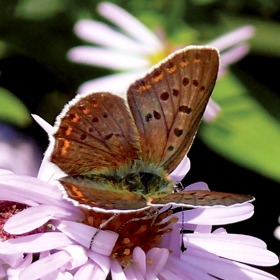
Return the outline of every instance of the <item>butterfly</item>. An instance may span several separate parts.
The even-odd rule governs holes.
[[[119,213],[137,211],[153,207],[161,207],[167,204],[189,208],[217,205],[232,205],[238,203],[245,203],[253,200],[252,196],[198,190],[192,191],[176,191],[176,183],[168,176],[179,164],[188,152],[196,134],[202,117],[216,81],[219,64],[219,55],[217,49],[209,46],[189,46],[173,53],[154,67],[143,77],[138,79],[129,86],[126,99],[108,92],[97,92],[78,96],[68,103],[57,118],[55,125],[55,131],[51,140],[50,160],[68,175],[59,179],[65,197],[76,205],[98,211]]]

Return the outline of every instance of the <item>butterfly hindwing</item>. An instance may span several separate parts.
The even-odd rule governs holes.
[[[117,169],[125,163],[128,164],[139,158],[139,142],[133,119],[128,111],[123,98],[106,92],[99,92],[76,98],[65,108],[56,124],[57,129],[54,135],[54,145],[50,160],[57,165],[66,173],[70,175],[92,173],[104,172],[109,169],[112,170]]]
[[[141,194],[133,193],[124,188],[119,188],[113,185],[103,184],[96,176],[95,180],[93,176],[91,179],[79,176],[71,177],[73,176],[68,176],[62,178],[59,180],[63,187],[62,191],[66,195],[67,199],[71,198],[70,199],[74,204],[90,209],[96,208],[106,210],[113,212],[120,210],[128,212],[145,208],[149,208],[151,206],[147,206],[146,199],[141,196]]]
[[[150,205],[157,206],[163,206],[167,204],[175,204],[173,205],[189,208],[197,208],[201,207],[218,205],[229,206],[237,204],[241,204],[251,202],[255,200],[252,196],[241,194],[236,194],[219,192],[204,190],[193,190],[191,191],[184,191],[177,193],[172,193],[165,196],[157,197],[151,197]]]
[[[191,46],[177,52],[168,57],[143,78],[139,79],[130,86],[128,90],[128,102],[140,136],[140,143],[142,151],[142,157],[144,162],[152,162],[165,167],[169,173],[175,169],[188,151],[192,143],[212,91],[214,87],[217,75],[219,62],[219,56],[217,50],[212,47],[195,47]]]

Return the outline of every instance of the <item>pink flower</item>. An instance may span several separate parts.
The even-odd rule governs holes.
[[[212,225],[221,225],[238,222],[250,218],[254,212],[252,203],[238,204],[231,207],[217,206],[188,210],[184,212],[163,208],[155,220],[153,215],[153,223],[149,222],[146,216],[135,219],[133,215],[127,223],[112,223],[112,227],[119,227],[119,231],[101,230],[89,225],[99,219],[103,220],[107,213],[95,212],[95,220],[90,220],[91,213],[74,206],[71,202],[63,199],[58,187],[57,178],[63,176],[62,172],[45,157],[42,164],[37,178],[28,176],[18,175],[0,168],[0,182],[1,187],[0,200],[14,202],[15,208],[18,203],[25,204],[26,208],[17,213],[4,223],[4,230],[8,233],[14,235],[14,239],[2,240],[0,247],[0,277],[6,276],[10,279],[105,279],[110,272],[112,279],[232,279],[277,279],[272,275],[247,265],[270,266],[278,263],[278,259],[275,254],[267,250],[264,242],[254,237],[227,233],[222,227],[212,232]],[[186,157],[177,169],[172,174],[173,180],[180,180],[181,176],[189,170],[189,161]],[[53,128],[39,117],[34,116],[38,123],[50,134]],[[187,190],[202,189],[208,189],[205,183],[200,182],[187,187]],[[137,239],[149,224],[149,238],[143,237]],[[133,241],[139,244],[130,250],[129,244]],[[182,227],[187,233],[179,234]],[[124,230],[128,225],[130,230]]]
[[[98,11],[102,16],[115,25],[121,31],[117,31],[108,25],[98,21],[88,20],[83,19],[77,22],[74,29],[77,36],[87,41],[97,45],[98,46],[80,46],[70,49],[67,55],[69,59],[75,62],[108,68],[120,72],[118,73],[95,79],[86,82],[81,85],[78,90],[79,94],[102,90],[107,90],[114,93],[124,95],[129,84],[139,77],[146,73],[149,68],[175,50],[182,47],[170,45],[164,38],[158,36],[152,32],[143,24],[130,14],[121,8],[109,2],[103,2],[98,5]],[[217,47],[221,53],[219,77],[225,73],[229,65],[239,60],[246,55],[249,49],[248,44],[243,42],[253,36],[254,28],[250,26],[244,26],[235,30],[216,39],[208,44]],[[211,99],[204,114],[204,120],[209,121],[213,120],[217,115],[221,108]]]

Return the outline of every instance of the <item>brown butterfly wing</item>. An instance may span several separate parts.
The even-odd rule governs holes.
[[[174,53],[168,57],[143,78],[139,79],[130,86],[128,90],[128,102],[140,136],[140,143],[142,151],[142,157],[144,162],[153,162],[164,167],[169,173],[175,169],[188,151],[193,141],[203,114],[215,84],[218,70],[219,60],[219,55],[215,48],[205,46],[199,47],[191,46]]]
[[[172,193],[165,196],[159,197],[151,197],[150,205],[157,206],[163,206],[167,204],[173,204],[179,206],[190,208],[195,208],[207,206],[213,206],[218,205],[229,206],[237,204],[241,204],[255,201],[252,196],[241,194],[237,194],[218,192],[203,190],[193,190],[191,191],[184,191],[177,193]]]
[[[93,180],[88,179],[84,178],[82,179],[78,177],[76,178],[69,176],[61,178],[59,181],[62,185],[64,189],[62,189],[63,193],[66,194],[67,199],[71,201],[76,205],[91,209],[94,208],[99,211],[103,211],[102,209],[113,212],[126,211],[130,212],[130,211],[142,209],[151,207],[152,206],[147,206],[147,202],[145,198],[138,193],[133,193],[128,190],[124,188],[122,189],[118,188],[113,185],[103,185]]]
[[[128,164],[139,158],[139,141],[134,122],[126,106],[123,98],[106,92],[92,93],[85,97],[85,95],[76,98],[66,106],[56,122],[57,129],[53,136],[53,150],[49,159],[66,173],[70,175],[104,172],[118,168],[125,163]]]

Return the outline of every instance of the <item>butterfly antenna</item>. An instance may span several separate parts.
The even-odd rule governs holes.
[[[158,212],[158,209],[156,209],[156,213],[152,213],[152,216],[150,212],[146,211],[147,214],[148,215],[140,218],[133,218],[129,220],[122,224],[123,225],[119,228],[118,232],[120,233],[126,224],[127,225],[129,223],[136,221],[151,219],[149,218],[153,217],[153,219],[151,223],[151,227],[154,223],[154,222],[158,215],[157,216]]]
[[[90,242],[89,247],[90,250],[91,248],[95,237],[99,232],[103,228],[111,221],[120,214],[118,213],[114,213],[111,217],[102,223],[100,225],[96,231],[93,235]]]
[[[182,206],[182,221],[181,226],[182,226],[180,231],[181,237],[181,249],[182,253],[186,251],[187,249],[184,244],[183,236],[184,232],[184,209]]]

